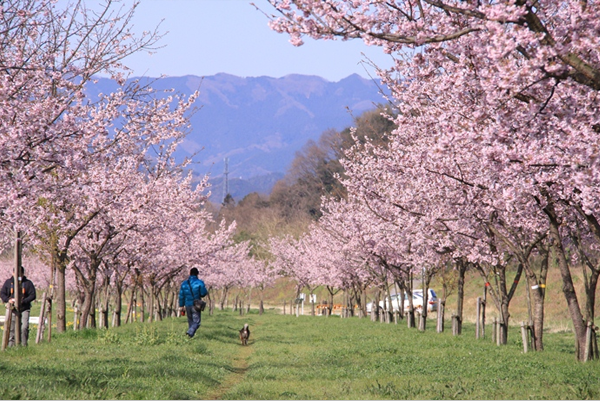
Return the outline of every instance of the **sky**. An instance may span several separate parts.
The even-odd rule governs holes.
[[[160,43],[163,47],[154,54],[141,53],[130,56],[124,63],[133,70],[133,76],[158,77],[162,75],[173,76],[193,75],[204,76],[226,73],[242,77],[268,76],[277,78],[290,74],[316,75],[335,82],[355,73],[367,78],[375,77],[374,68],[360,61],[369,59],[378,66],[389,67],[392,63],[389,55],[385,55],[381,48],[368,47],[359,40],[345,41],[318,41],[307,38],[305,46],[297,47],[292,46],[287,35],[270,30],[267,17],[247,0],[141,0],[133,21],[135,31],[151,30],[159,24],[159,30],[166,34]],[[253,0],[254,4],[267,14],[277,13],[267,0]]]

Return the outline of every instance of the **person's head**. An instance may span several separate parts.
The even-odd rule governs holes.
[[[198,276],[199,272],[197,268],[195,267],[190,270],[190,276]]]

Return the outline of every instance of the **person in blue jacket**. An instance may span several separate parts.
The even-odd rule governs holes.
[[[194,336],[201,323],[201,312],[196,310],[193,305],[194,299],[199,299],[207,295],[207,291],[204,282],[198,278],[199,271],[195,267],[190,270],[190,275],[188,279],[182,282],[179,293],[179,307],[183,313],[184,309],[188,320],[188,328],[186,335],[191,338]]]

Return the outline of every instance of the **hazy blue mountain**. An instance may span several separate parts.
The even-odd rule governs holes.
[[[230,177],[228,181],[229,194],[233,197],[235,201],[240,201],[248,194],[254,192],[266,195],[270,193],[275,183],[282,178],[285,174],[278,172],[252,177],[245,179],[241,179],[238,177]],[[221,174],[221,176],[210,179],[211,189],[210,187],[211,194],[210,199],[212,202],[221,204],[226,194],[224,190],[224,178]]]
[[[193,129],[180,150],[180,157],[196,154],[194,168],[198,174],[210,174],[217,184],[224,171],[224,157],[229,159],[230,189],[239,188],[238,196],[233,195],[236,200],[255,190],[247,180],[254,177],[269,176],[262,182],[270,182],[272,177],[279,176],[286,171],[295,153],[310,139],[317,139],[323,131],[332,128],[340,130],[351,125],[353,116],[357,116],[384,101],[376,83],[356,75],[352,75],[338,82],[330,82],[316,76],[290,75],[281,78],[261,77],[250,77],[244,78],[226,74],[203,77],[191,76],[163,78],[153,83],[153,88],[174,90],[187,95],[198,89],[200,94],[196,104],[199,109],[191,118]],[[89,90],[107,92],[114,88],[114,84],[107,80],[100,80],[96,88]],[[269,193],[270,186],[255,191]],[[220,191],[215,187],[214,196]],[[245,181],[233,184],[237,179]]]

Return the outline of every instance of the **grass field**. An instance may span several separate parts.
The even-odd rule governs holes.
[[[216,311],[212,317],[204,313],[202,326],[196,337],[190,340],[184,336],[187,325],[185,317],[150,324],[136,323],[109,330],[69,331],[53,338],[52,342],[9,349],[0,355],[0,399],[596,399],[600,398],[600,367],[598,362],[578,363],[573,356],[573,333],[550,333],[545,335],[545,352],[523,354],[517,328],[511,328],[508,345],[500,347],[492,344],[490,339],[474,340],[474,326],[466,324],[460,337],[453,337],[450,332],[436,334],[433,320],[429,322],[428,331],[421,333],[404,325],[374,323],[367,319],[278,315],[271,311],[261,316],[254,312],[242,317],[237,313]],[[246,321],[252,330],[249,347],[241,347],[236,333]]]

